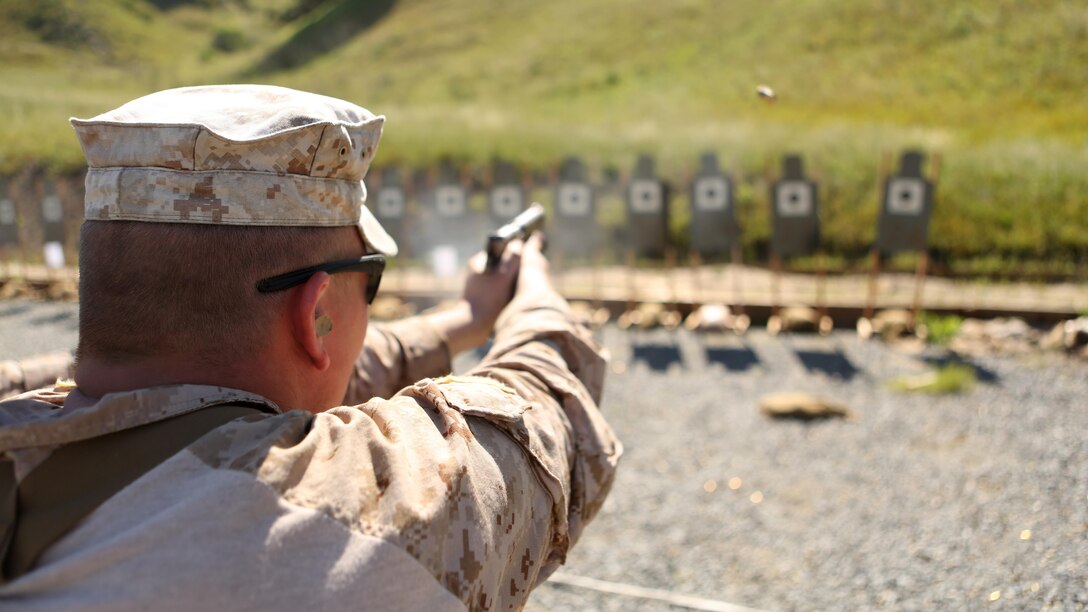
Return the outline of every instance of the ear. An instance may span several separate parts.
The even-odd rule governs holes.
[[[315,319],[323,313],[321,305],[322,299],[330,286],[330,276],[324,272],[318,272],[310,277],[306,283],[295,290],[295,294],[291,307],[292,329],[296,343],[317,369],[323,371],[330,367],[331,359],[324,345],[324,340],[319,334]]]

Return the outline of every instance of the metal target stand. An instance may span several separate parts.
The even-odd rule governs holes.
[[[469,208],[468,181],[464,171],[448,160],[444,160],[428,178],[428,188],[425,210],[427,214],[427,236],[425,243],[430,247],[429,254],[443,292],[450,293],[456,292],[457,274],[452,270],[438,270],[439,265],[453,252],[455,263],[465,261],[479,249],[479,236],[483,234],[483,228],[478,213]]]
[[[566,277],[575,267],[569,263],[574,260],[586,267],[589,280],[588,302],[584,306],[586,314],[592,325],[599,328],[609,321],[610,312],[604,305],[601,272],[603,257],[601,229],[597,221],[597,199],[593,185],[588,181],[586,165],[578,157],[566,157],[557,169],[553,167],[549,172],[554,188],[552,213],[549,218],[548,242],[557,269]]]
[[[644,303],[640,301],[636,276],[638,256],[666,257],[670,247],[668,237],[668,196],[666,186],[656,175],[654,159],[647,155],[640,155],[626,190],[627,242],[624,254],[628,292],[626,309],[616,323],[622,328],[636,326],[644,328],[663,322],[664,306],[661,300]]]
[[[888,172],[889,162],[887,155],[882,156],[880,174],[882,197],[877,239],[870,252],[870,262],[865,305],[862,318],[857,321],[857,334],[864,339],[883,332],[880,316],[876,311],[882,260],[884,256],[900,252],[914,252],[917,257],[911,303],[904,323],[905,331],[916,336],[919,332],[918,317],[922,307],[923,289],[929,266],[928,241],[928,230],[933,208],[935,188],[940,176],[941,158],[938,153],[931,157],[929,180],[923,174],[925,155],[917,151],[907,151],[902,155],[898,174],[892,175]]]
[[[693,330],[705,325],[726,328],[738,334],[744,334],[750,325],[742,294],[740,273],[741,259],[740,228],[736,217],[732,178],[720,170],[717,155],[709,151],[701,156],[697,173],[691,181],[691,217],[689,233],[691,245],[688,262],[697,286],[695,293],[699,305],[689,318],[687,328]],[[732,285],[731,306],[719,301],[710,302],[706,297],[701,280],[704,255],[711,258],[728,254],[731,265],[726,270]]]
[[[783,177],[771,183],[768,163],[767,179],[770,184],[770,205],[772,220],[771,263],[771,314],[767,323],[767,331],[773,335],[799,327],[797,320],[824,335],[830,334],[834,324],[827,313],[825,296],[826,292],[826,262],[819,251],[820,233],[818,209],[818,183],[805,177],[802,158],[794,153],[783,157]],[[815,310],[792,307],[786,309],[790,316],[784,316],[781,292],[781,282],[784,258],[817,254]]]

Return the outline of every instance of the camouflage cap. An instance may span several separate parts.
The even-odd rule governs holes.
[[[365,206],[366,190],[363,179],[372,160],[381,135],[384,118],[346,101],[281,87],[254,85],[220,85],[173,89],[154,93],[88,120],[71,119],[89,166],[86,182],[85,216],[89,220],[129,220],[182,223],[291,226],[357,226],[369,250],[391,256],[397,253],[397,245]]]

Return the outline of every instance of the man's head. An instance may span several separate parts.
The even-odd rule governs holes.
[[[394,255],[397,247],[364,206],[366,194],[362,181],[380,137],[383,119],[347,102],[281,88],[256,86],[223,86],[165,91],[142,98],[91,120],[73,120],[89,163],[85,223],[81,238],[81,308],[79,362],[97,370],[148,372],[148,364],[169,365],[179,379],[150,381],[224,384],[241,376],[252,376],[257,387],[262,378],[281,387],[279,401],[304,402],[293,407],[324,408],[339,402],[366,330],[366,272],[307,274],[288,290],[258,292],[260,280],[324,263],[375,254]]]

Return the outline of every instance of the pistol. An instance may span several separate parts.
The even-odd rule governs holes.
[[[528,238],[535,231],[543,229],[545,211],[541,204],[534,202],[532,205],[508,223],[499,228],[488,236],[486,245],[487,259],[486,270],[491,271],[497,268],[506,247],[511,240]]]

